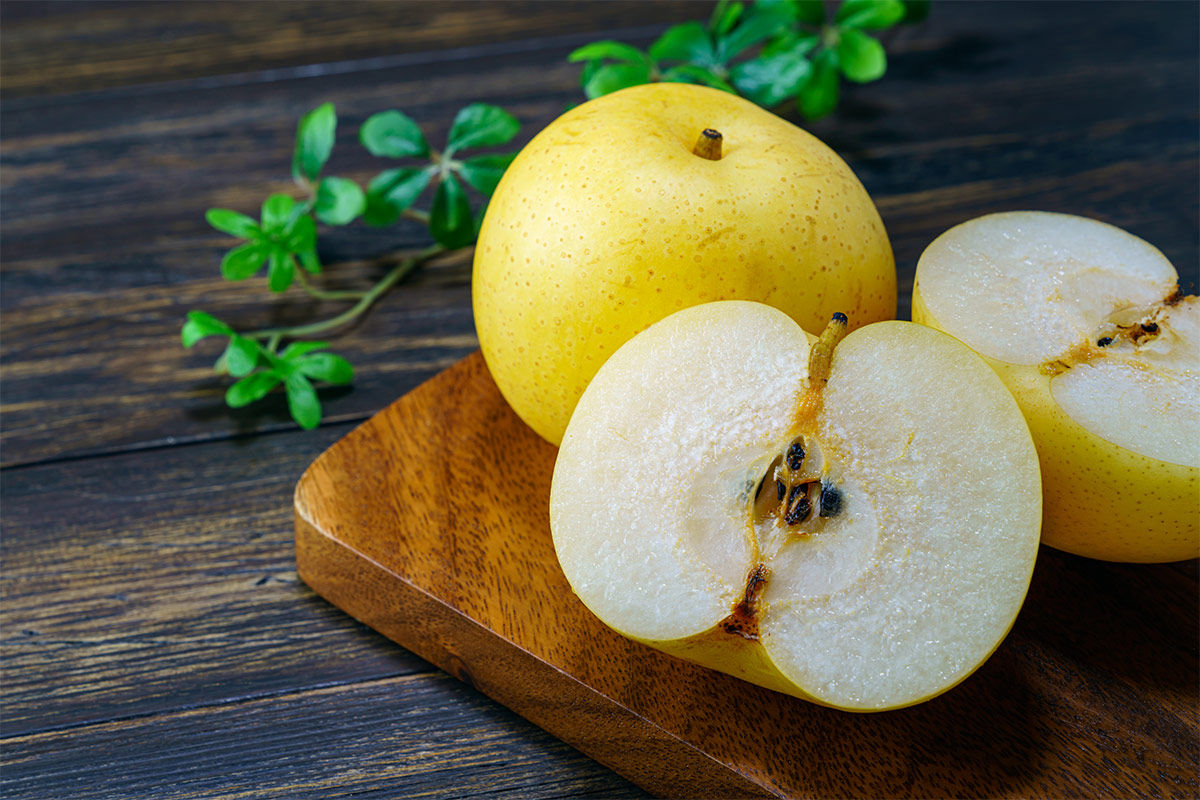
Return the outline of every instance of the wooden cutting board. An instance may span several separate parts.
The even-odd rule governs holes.
[[[921,706],[879,714],[850,714],[810,704],[686,663],[625,639],[607,629],[575,598],[557,564],[548,525],[548,495],[556,450],[535,435],[506,407],[478,352],[398,400],[329,449],[303,475],[294,495],[298,575],[328,601],[657,795],[676,797],[863,797],[1196,796],[1200,791],[1200,725],[1197,718],[1197,563],[1145,566],[1104,564],[1042,549],[1027,603],[1008,639],[978,672],[954,690]]]

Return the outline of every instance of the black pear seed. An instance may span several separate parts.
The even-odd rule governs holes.
[[[794,442],[789,448],[786,455],[786,462],[789,470],[798,471],[803,464],[805,456],[805,452],[802,446],[799,442]]]
[[[786,485],[781,481],[776,480],[777,488],[777,498],[780,502],[784,499],[786,492]]]
[[[796,525],[805,519],[811,511],[811,505],[807,498],[805,485],[797,485],[792,487],[788,500],[788,505],[784,521],[789,525]]]
[[[820,516],[827,518],[835,517],[841,512],[843,504],[843,496],[840,490],[836,487],[832,485],[824,485],[820,497]]]
[[[1105,347],[1113,343],[1113,338],[1106,336],[1097,341],[1097,346],[1101,347]]]

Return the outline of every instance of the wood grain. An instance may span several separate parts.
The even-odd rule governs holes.
[[[660,796],[681,796],[881,797],[898,795],[976,797],[1081,796],[1192,796],[1199,790],[1200,726],[1196,718],[1198,664],[1195,561],[1188,570],[1092,562],[1043,548],[1026,605],[1006,643],[977,673],[953,691],[920,706],[879,715],[853,715],[805,703],[686,663],[622,638],[599,623],[574,597],[554,558],[546,505],[555,452],[508,409],[477,353],[398,401],[333,446],[306,472],[296,490],[297,565],[300,578],[337,606]]]
[[[426,671],[425,664],[361,632],[296,581],[291,542],[289,501],[299,467],[349,430],[343,424],[303,437],[280,436],[180,447],[10,471],[0,483],[0,561],[0,656],[5,676],[0,683],[0,736],[8,737],[208,705],[216,705],[323,685]]]
[[[615,775],[468,688],[452,684],[424,661],[369,631],[316,596],[295,577],[290,501],[300,468],[350,429],[341,424],[311,434],[262,437],[72,461],[8,471],[0,485],[0,663],[4,668],[0,688],[0,797],[17,798],[280,796],[326,798],[353,791],[459,798],[471,791],[508,791],[532,798],[594,793],[607,797],[643,796]]]
[[[227,1],[29,3],[10,0],[0,5],[0,46],[4,51],[3,96],[74,92],[131,84],[181,80],[224,74],[278,70],[297,65],[324,64],[327,72],[333,62],[352,62],[362,68],[422,51],[441,51],[556,35],[568,31],[620,28],[632,19],[639,24],[666,23],[704,17],[709,11],[709,3],[668,0],[647,4],[631,0],[562,3],[443,0],[436,2],[386,2],[358,0],[354,3]]]
[[[0,355],[5,371],[0,460],[5,466],[292,427],[281,398],[236,413],[223,408],[224,385],[207,370],[218,354],[215,343],[184,352],[175,342],[185,312],[200,307],[244,329],[334,315],[342,305],[310,302],[295,291],[275,302],[260,284],[226,284],[216,272],[220,254],[233,242],[204,224],[203,208],[222,205],[252,212],[269,192],[291,190],[287,172],[296,116],[326,99],[335,99],[343,120],[331,171],[364,180],[384,164],[355,145],[356,128],[371,112],[398,105],[420,120],[436,144],[460,106],[482,98],[510,107],[525,123],[521,143],[578,98],[578,68],[562,60],[574,45],[605,34],[593,31],[540,40],[502,54],[430,52],[427,63],[312,76],[287,74],[230,85],[193,82],[4,101],[0,155],[0,217],[5,221],[0,278]],[[896,40],[886,81],[848,89],[841,113],[810,127],[847,158],[877,202],[893,242],[900,280],[900,317],[907,317],[913,271],[921,250],[942,231],[979,213],[1027,207],[1087,214],[1127,227],[1165,250],[1194,291],[1200,266],[1200,194],[1195,25],[1200,23],[1195,5],[1109,5],[1101,16],[1069,4],[951,6]],[[475,348],[469,305],[469,253],[414,276],[335,346],[359,367],[355,389],[324,394],[330,421],[360,420]],[[357,225],[320,234],[331,288],[365,287],[384,270],[372,257],[425,244],[417,226],[380,229]],[[1097,48],[1121,47],[1121,62],[1095,58]]]
[[[9,800],[44,800],[48,798],[270,798],[413,797],[455,799],[475,797],[563,798],[567,797],[642,798],[645,793],[532,725],[443,674],[401,676],[305,690],[218,706],[108,721],[83,728],[3,739],[4,767],[0,777],[0,793]]]

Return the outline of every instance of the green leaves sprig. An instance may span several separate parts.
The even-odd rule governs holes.
[[[518,133],[520,125],[517,119],[499,107],[477,103],[461,109],[453,121],[444,153],[432,151],[415,121],[398,111],[386,111],[369,118],[360,131],[360,141],[373,155],[397,159],[416,158],[430,161],[426,166],[411,166],[386,170],[371,180],[366,193],[366,220],[369,224],[384,225],[392,223],[412,205],[435,178],[437,185],[428,219],[431,233],[437,242],[449,250],[469,246],[476,238],[486,205],[473,212],[462,181],[489,198],[515,153],[481,155],[466,159],[455,158],[460,151],[506,144]]]
[[[217,372],[224,372],[240,379],[228,388],[225,397],[228,406],[238,408],[263,398],[279,384],[284,384],[290,414],[303,429],[312,429],[319,424],[322,414],[313,379],[340,386],[353,380],[353,368],[345,358],[328,352],[320,352],[329,346],[326,342],[294,341],[279,353],[252,339],[238,334],[227,324],[204,312],[192,311],[181,332],[182,343],[189,348],[208,336],[228,337],[228,343],[216,366]]]
[[[244,241],[226,252],[221,260],[221,274],[230,281],[247,280],[267,266],[267,286],[274,293],[284,292],[297,282],[304,291],[321,300],[356,300],[352,307],[331,319],[288,327],[242,333],[204,311],[190,311],[180,335],[185,348],[213,335],[229,340],[214,369],[239,379],[226,391],[226,404],[235,408],[257,401],[282,384],[293,419],[306,430],[319,424],[322,412],[313,381],[345,385],[353,380],[353,368],[345,358],[326,351],[328,343],[296,339],[339,327],[357,318],[413,268],[438,253],[471,245],[476,240],[486,204],[515,153],[460,156],[461,151],[507,144],[521,128],[516,118],[499,107],[476,103],[461,109],[454,119],[443,153],[432,149],[417,123],[397,109],[371,115],[359,130],[359,140],[373,156],[394,159],[417,159],[425,163],[386,169],[370,180],[365,190],[352,179],[322,174],[334,148],[338,120],[333,104],[326,103],[304,115],[298,124],[292,161],[292,177],[305,196],[299,199],[281,193],[271,195],[262,205],[258,219],[230,209],[209,209],[205,218],[214,228]],[[360,217],[370,225],[391,225],[403,217],[425,224],[436,244],[396,264],[376,285],[365,291],[324,291],[311,285],[304,274],[319,275],[323,268],[317,253],[317,222],[335,226],[348,225]],[[432,184],[436,188],[428,212],[413,206]],[[468,186],[485,199],[474,209]]]
[[[594,42],[570,53],[568,61],[585,63],[580,82],[589,99],[635,85],[658,81],[697,83],[741,95],[769,109],[793,98],[801,112],[810,119],[826,116],[839,102],[841,77],[861,84],[879,79],[886,72],[886,55],[881,41],[865,31],[882,31],[901,23],[918,23],[928,15],[930,0],[844,0],[830,21],[822,0],[760,0],[752,4],[719,0],[708,23],[690,22],[671,27],[645,51],[617,41]],[[750,51],[761,44],[759,52],[749,58]]]

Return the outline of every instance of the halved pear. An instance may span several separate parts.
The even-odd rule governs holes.
[[[1136,562],[1176,561],[1200,556],[1200,298],[1179,295],[1176,270],[1158,249],[1121,229],[1087,218],[1044,212],[1013,212],[984,216],[948,230],[928,247],[919,261],[912,304],[914,320],[952,334],[983,356],[1009,387],[1026,416],[1041,459],[1044,493],[1043,542],[1062,550],[1104,560]]]
[[[818,703],[858,711],[903,707],[933,697],[963,680],[991,654],[1011,627],[1026,594],[1037,549],[1042,500],[1036,454],[1020,410],[991,369],[959,341],[928,328],[905,322],[876,322],[844,337],[844,316],[814,342],[783,312],[751,302],[729,301],[688,308],[664,319],[624,344],[598,371],[571,418],[556,462],[550,500],[551,526],[559,561],[575,593],[605,624],[632,638],[691,661]]]

